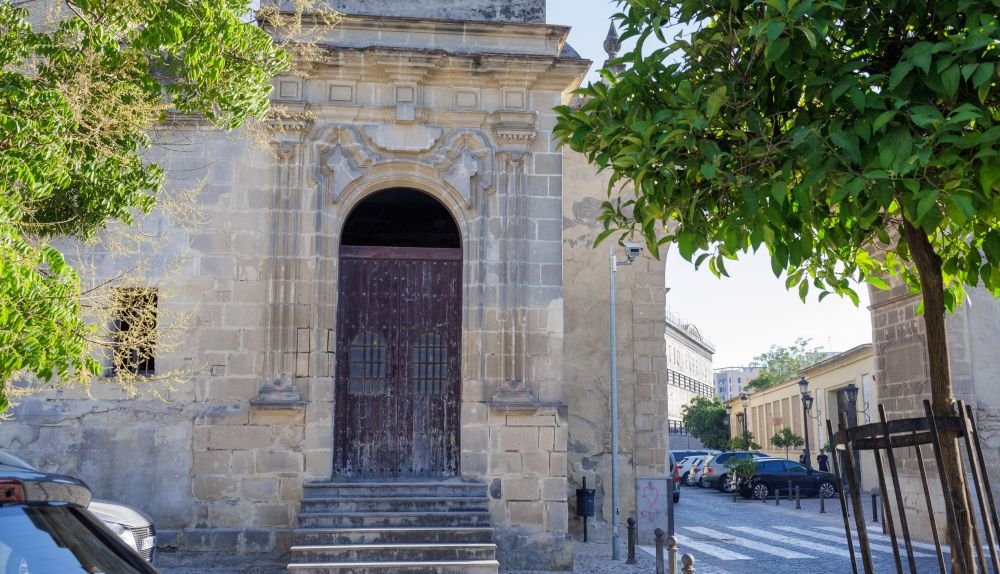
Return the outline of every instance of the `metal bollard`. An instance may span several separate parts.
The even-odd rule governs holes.
[[[627,557],[626,564],[636,564],[636,523],[635,519],[631,517],[627,519]]]
[[[690,554],[684,554],[682,558],[682,562],[683,566],[682,574],[695,574],[694,557]]]
[[[669,574],[677,574],[678,563],[677,560],[677,555],[678,547],[676,538],[672,536],[668,538],[667,543]]]
[[[877,523],[879,521],[878,519],[877,500],[878,496],[875,492],[871,494],[872,502],[872,519],[873,523]]]
[[[826,497],[821,494],[820,495],[820,500],[819,513],[825,513],[825,498]]]
[[[775,493],[774,497],[775,501],[775,505],[778,506],[780,505],[780,489],[775,489]]]
[[[798,509],[797,510],[801,509],[800,498],[800,486],[795,486],[795,509]]]
[[[664,538],[664,532],[661,528],[657,528],[654,530],[655,544],[656,574],[664,574],[664,556],[663,552]]]

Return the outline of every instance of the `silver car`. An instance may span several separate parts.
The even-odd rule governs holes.
[[[151,519],[140,511],[131,507],[112,502],[92,499],[86,509],[97,517],[116,535],[148,562],[153,562],[156,545],[156,539],[155,528]],[[0,469],[4,468],[37,472],[36,467],[8,452],[0,450]]]
[[[678,465],[678,472],[680,479],[683,484],[692,485],[696,483],[691,482],[687,482],[691,473],[691,469],[696,465],[702,461],[704,457],[696,455],[697,456],[690,456],[683,459]]]

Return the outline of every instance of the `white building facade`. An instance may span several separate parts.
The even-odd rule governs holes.
[[[668,310],[666,316],[665,342],[667,359],[668,409],[669,417],[668,424],[671,448],[686,448],[698,446],[697,441],[689,436],[683,424],[683,408],[696,396],[714,397],[715,393],[712,364],[715,348],[711,341],[700,332],[696,326]]]

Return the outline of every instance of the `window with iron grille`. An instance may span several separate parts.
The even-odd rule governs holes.
[[[378,334],[370,331],[362,331],[353,339],[350,349],[350,375],[348,389],[349,394],[370,396],[387,394],[388,388],[386,373],[386,354],[384,346]]]
[[[113,290],[113,310],[112,367],[111,374],[129,373],[147,376],[155,374],[155,356],[158,294],[156,288],[128,287],[118,287]]]
[[[714,389],[710,386],[672,370],[667,370],[667,380],[668,384],[693,392],[697,394],[709,397],[714,396]]]
[[[411,369],[411,376],[412,392],[417,395],[441,395],[446,393],[449,376],[448,353],[447,345],[444,338],[434,333],[426,333],[418,338],[412,350]]]

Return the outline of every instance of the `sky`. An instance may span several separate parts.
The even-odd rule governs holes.
[[[784,289],[784,279],[776,278],[771,270],[767,253],[763,250],[726,265],[731,277],[718,279],[704,266],[699,270],[673,252],[666,255],[666,285],[671,289],[665,299],[670,310],[695,325],[717,348],[712,362],[715,368],[744,365],[773,345],[790,345],[799,337],[811,339],[813,345],[827,351],[843,351],[871,341],[872,332],[868,308],[869,301],[867,288],[859,288],[860,305],[856,308],[851,301],[830,296],[820,303],[814,294],[804,304],[795,293]],[[615,3],[603,0],[547,0],[548,23],[572,26],[569,42],[582,56],[595,62],[588,80],[597,80],[595,71],[607,58],[603,48],[612,15],[616,10]]]

